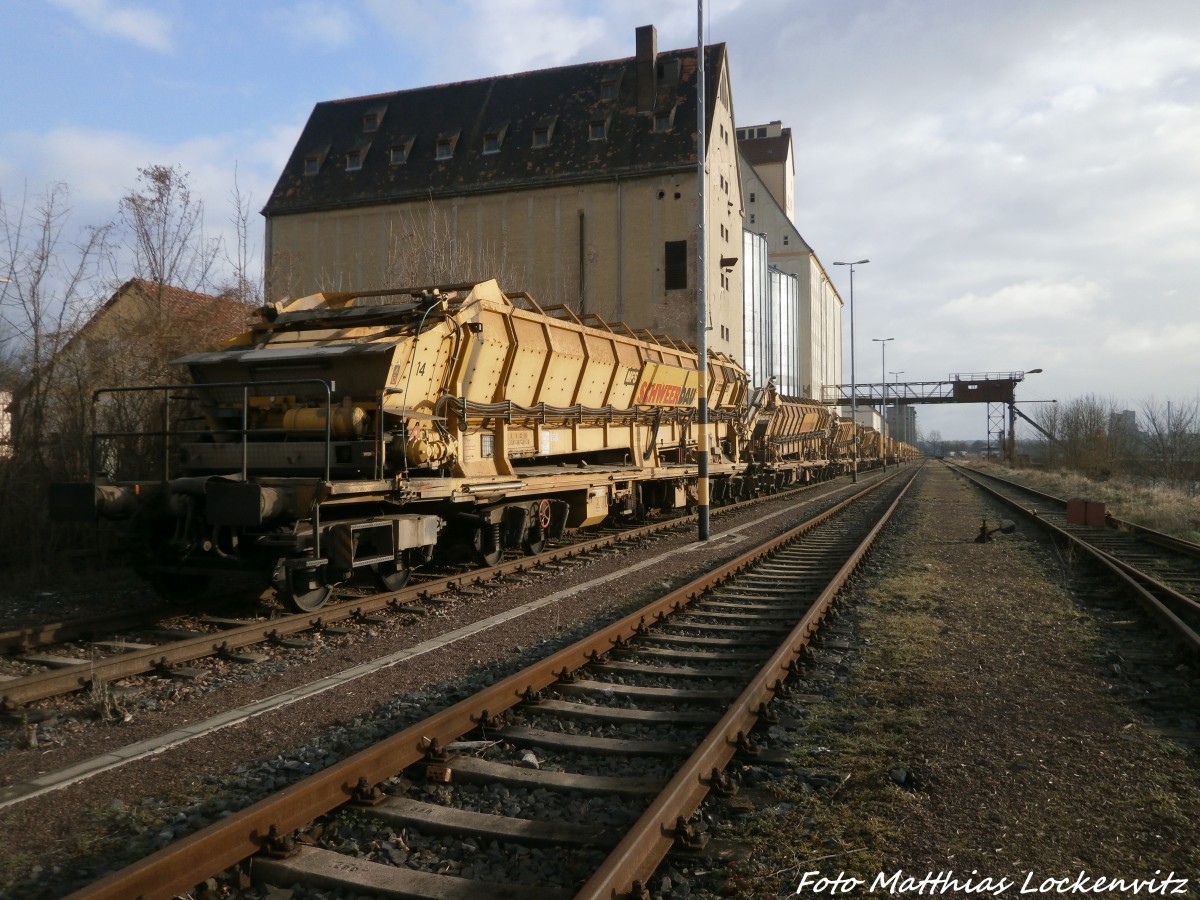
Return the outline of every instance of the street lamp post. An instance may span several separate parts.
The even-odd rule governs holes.
[[[857,394],[855,360],[854,298],[854,266],[870,263],[867,258],[852,262],[833,262],[834,266],[849,266],[850,280],[850,315],[851,395],[852,430],[853,434],[851,467],[852,483],[857,483],[858,465],[858,431],[856,398]]]
[[[902,415],[903,408],[900,401],[900,394],[898,386],[899,382],[899,376],[905,372],[905,370],[889,372],[894,378],[897,385],[896,391],[897,397],[897,401],[895,405],[897,422],[900,427],[900,440],[905,443],[908,443],[907,428],[907,417]]]
[[[887,342],[894,341],[893,337],[886,338],[873,338],[872,341],[881,343],[881,376],[882,388],[881,393],[883,400],[882,411],[882,420],[884,437],[888,435],[887,416],[886,357],[886,346]]]

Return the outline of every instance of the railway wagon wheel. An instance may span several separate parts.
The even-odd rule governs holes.
[[[381,590],[390,591],[397,591],[406,586],[410,579],[412,570],[402,560],[398,558],[392,562],[378,564],[372,567],[372,573]]]
[[[484,523],[475,529],[473,539],[473,550],[478,565],[488,567],[498,565],[503,558],[504,548],[500,523],[488,524]]]
[[[522,546],[527,555],[535,555],[540,553],[544,550],[546,543],[546,537],[552,521],[552,506],[548,499],[543,498],[530,505],[530,520]]]
[[[324,582],[324,569],[315,570],[295,569],[288,573],[283,583],[276,582],[276,589],[285,601],[300,612],[313,612],[325,605],[332,593],[332,586]]]

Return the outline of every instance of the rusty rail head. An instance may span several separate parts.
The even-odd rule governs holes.
[[[607,900],[628,895],[634,882],[647,880],[675,843],[673,825],[680,817],[689,818],[713,786],[712,773],[725,768],[758,720],[760,708],[774,696],[777,684],[794,670],[794,661],[801,655],[840,591],[861,562],[913,483],[911,478],[883,516],[847,560],[797,624],[698,748],[677,772],[599,868],[575,895],[575,900]]]
[[[167,900],[263,849],[271,833],[289,833],[350,800],[362,781],[375,786],[423,759],[432,740],[444,745],[472,731],[483,711],[496,715],[522,702],[528,691],[540,691],[556,681],[563,671],[572,672],[610,650],[615,639],[632,637],[642,622],[686,604],[745,567],[748,561],[763,559],[891,479],[876,482],[788,532],[682,586],[590,636],[583,639],[396,734],[266,798],[72,894],[67,900],[157,900]],[[781,678],[787,665],[774,659],[769,665],[771,679]],[[747,732],[753,721],[737,717]],[[769,686],[759,701],[770,699]]]
[[[987,473],[976,473],[960,465],[950,467],[985,492],[1004,503],[1043,529],[1089,556],[1128,587],[1144,610],[1161,624],[1167,632],[1192,654],[1200,654],[1200,631],[1184,620],[1146,586],[1151,586],[1161,594],[1169,597],[1179,610],[1197,611],[1197,601],[1119,558],[1105,551],[1021,505],[1014,499],[984,483],[974,475],[981,474],[1002,483],[1014,483]],[[1163,546],[1190,554],[1195,545],[1185,541],[1177,548],[1164,541]],[[1064,501],[1016,484],[1022,490],[1064,505]]]
[[[13,711],[28,703],[88,688],[94,683],[105,683],[153,671],[160,659],[165,659],[167,665],[177,665],[218,653],[219,643],[234,649],[249,646],[269,638],[273,632],[282,637],[434,595],[477,585],[504,575],[525,572],[541,563],[568,559],[586,552],[694,522],[695,514],[647,525],[560,548],[554,548],[538,555],[505,561],[495,567],[444,577],[353,601],[323,607],[315,613],[297,613],[222,631],[219,635],[208,635],[177,641],[147,650],[132,651],[96,660],[80,660],[80,666],[36,673],[0,684],[0,710]],[[19,635],[5,634],[8,641],[30,641],[41,635],[53,635],[53,630],[67,623],[34,627]],[[739,509],[759,501],[747,500],[721,507],[721,512]]]

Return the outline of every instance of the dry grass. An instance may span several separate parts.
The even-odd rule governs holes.
[[[1131,522],[1188,540],[1200,543],[1200,497],[1169,487],[1146,487],[1124,477],[1116,477],[1102,481],[1090,480],[1076,473],[1063,471],[1047,472],[1025,468],[1017,469],[981,461],[972,465],[1064,499],[1080,498],[1104,502],[1113,515]]]
[[[1019,878],[1028,870],[1063,877],[1083,869],[1111,875],[1150,873],[1156,868],[1193,872],[1200,859],[1193,840],[1200,793],[1193,754],[1152,734],[1129,707],[1114,703],[1094,661],[1105,642],[1095,623],[1055,581],[1070,578],[1071,561],[1029,557],[1022,536],[982,546],[970,543],[969,533],[983,506],[963,485],[930,475],[912,521],[875,578],[860,586],[852,617],[863,646],[852,674],[823,701],[803,704],[804,737],[795,752],[803,779],[777,778],[739,836],[754,846],[747,859],[730,867],[727,894],[759,898],[794,896],[804,871],[871,879],[878,873],[977,870],[981,876]],[[902,786],[895,773],[908,773]]]

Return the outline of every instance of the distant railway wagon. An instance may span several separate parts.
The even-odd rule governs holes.
[[[258,571],[299,610],[319,609],[337,585],[362,577],[396,590],[415,568],[439,559],[494,564],[507,550],[535,553],[564,531],[696,504],[698,479],[700,361],[694,347],[550,306],[487,282],[434,287],[318,294],[264,307],[259,324],[218,349],[182,357],[193,381],[186,385],[109,388],[95,393],[92,479],[52,488],[52,515],[60,520],[118,523],[141,571],[164,592],[199,591],[210,574],[227,569]],[[886,448],[873,429],[857,429],[815,401],[783,397],[771,386],[751,391],[745,371],[726,354],[710,353],[706,362],[707,443],[712,502],[721,503],[848,471],[858,441],[858,464],[867,468],[911,452]]]

